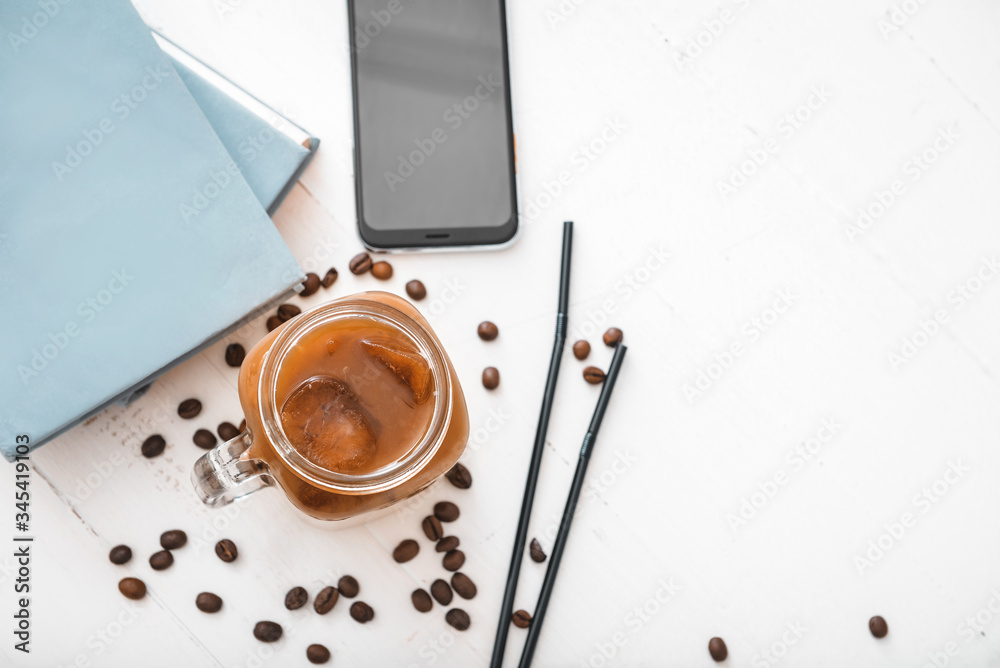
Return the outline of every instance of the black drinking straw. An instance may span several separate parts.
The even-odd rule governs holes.
[[[552,551],[534,614],[532,618],[518,668],[528,668],[531,664],[560,563],[566,545],[571,524],[582,489],[592,450],[623,360],[626,352],[626,346],[619,344],[613,357],[589,427],[582,444],[577,466],[555,542]]]
[[[550,416],[553,404],[555,390],[567,333],[566,328],[568,306],[573,222],[565,221],[563,231],[561,267],[555,339],[535,437],[512,555],[491,662],[491,668],[501,668],[518,580],[524,552],[528,528]]]

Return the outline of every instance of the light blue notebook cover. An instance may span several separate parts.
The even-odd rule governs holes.
[[[76,0],[68,4],[52,3],[53,12],[42,21],[37,0],[3,0],[0,9],[0,173],[0,448],[9,459],[17,436],[26,433],[34,447],[146,383],[178,360],[192,354],[253,310],[288,293],[304,276],[259,202],[168,59],[127,0]]]

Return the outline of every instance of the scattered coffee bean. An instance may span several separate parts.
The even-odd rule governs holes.
[[[437,579],[432,584],[430,588],[431,594],[436,601],[442,605],[448,605],[452,601],[453,595],[452,590],[448,582],[442,579]]]
[[[331,654],[328,648],[320,644],[312,644],[307,647],[306,656],[308,661],[314,664],[324,664],[329,661]]]
[[[420,301],[426,297],[426,289],[423,283],[419,280],[414,279],[408,282],[405,287],[407,293],[412,300]]]
[[[357,601],[352,604],[350,610],[351,617],[356,621],[360,623],[366,623],[372,620],[375,615],[374,610],[367,604],[361,601]]]
[[[118,587],[120,592],[126,597],[133,600],[138,600],[143,598],[146,594],[147,589],[145,583],[140,579],[132,577],[128,577],[120,580]]]
[[[451,582],[452,587],[457,594],[463,598],[468,600],[476,596],[477,592],[477,588],[473,581],[466,575],[460,572],[456,572],[452,577]]]
[[[390,263],[384,261],[374,262],[371,268],[371,273],[376,279],[383,280],[387,280],[391,278],[393,274],[393,269]]]
[[[284,603],[287,610],[296,610],[302,608],[308,601],[308,593],[304,587],[296,586],[289,590],[286,595]]]
[[[109,559],[113,564],[120,565],[127,563],[132,558],[132,551],[127,545],[119,545],[112,548],[109,554]]]
[[[301,297],[308,297],[315,293],[319,290],[321,283],[319,276],[315,273],[309,272],[302,284],[304,288],[300,294]]]
[[[160,543],[163,548],[169,550],[174,550],[184,546],[187,542],[187,534],[182,530],[169,530],[160,535]]]
[[[210,431],[202,428],[196,431],[193,437],[193,442],[200,448],[208,450],[213,448],[217,444],[218,440],[214,434]]]
[[[274,642],[280,639],[283,634],[283,628],[277,623],[269,621],[261,621],[256,624],[253,631],[254,637],[263,642]]]
[[[279,305],[277,312],[277,316],[282,323],[289,321],[301,313],[301,308],[292,304],[287,303]]]
[[[199,610],[206,613],[217,613],[221,608],[223,603],[221,598],[213,593],[203,592],[196,597],[196,605]]]
[[[573,345],[572,350],[575,357],[579,360],[585,360],[589,355],[591,348],[589,343],[584,340],[578,340]]]
[[[173,563],[174,559],[171,552],[168,550],[162,550],[151,555],[149,559],[149,563],[152,568],[157,571],[161,571],[170,567]]]
[[[470,626],[470,616],[463,610],[456,608],[455,609],[449,610],[446,615],[446,622],[458,631],[466,631]]]
[[[467,489],[471,487],[472,481],[472,476],[468,469],[460,463],[456,463],[445,475],[449,482],[454,486],[460,489]]]
[[[144,457],[151,458],[158,456],[164,451],[166,444],[165,439],[159,434],[154,434],[145,439],[141,446],[141,452]]]
[[[339,274],[336,268],[331,267],[326,273],[320,284],[325,288],[329,288],[335,283],[337,279]]]
[[[724,661],[728,655],[728,650],[726,644],[721,638],[713,637],[710,641],[708,645],[709,652],[713,660],[720,662]]]
[[[229,441],[240,435],[241,431],[236,426],[229,422],[226,421],[219,424],[217,428],[217,432],[220,438],[224,441]]]
[[[486,367],[482,373],[482,384],[486,389],[491,390],[497,388],[500,382],[500,375],[498,370],[494,367]]]
[[[409,539],[405,539],[394,549],[393,556],[394,560],[398,563],[406,563],[415,557],[419,551],[419,545],[415,540]]]
[[[352,273],[356,275],[361,275],[371,270],[373,264],[370,255],[366,252],[362,252],[352,258],[349,264],[349,268]]]
[[[266,322],[266,326],[269,332],[273,331],[281,325],[282,323],[281,319],[278,316],[274,315],[267,318]]]
[[[184,419],[192,419],[198,415],[202,409],[202,405],[200,401],[193,398],[185,400],[178,405],[178,415]]]
[[[354,598],[360,591],[360,587],[358,581],[353,577],[349,575],[345,575],[340,578],[338,582],[338,588],[341,594],[347,598]]]
[[[586,381],[591,384],[601,384],[605,378],[605,372],[599,368],[592,366],[588,366],[583,371],[583,376]]]
[[[485,341],[491,341],[497,338],[498,334],[498,328],[492,321],[484,321],[479,324],[477,331],[479,337]]]
[[[531,614],[522,609],[515,611],[512,615],[512,621],[515,626],[519,628],[524,629],[529,627],[532,619]]]
[[[225,351],[225,362],[231,367],[237,368],[240,367],[245,358],[246,352],[243,346],[238,343],[233,343],[228,345]]]
[[[215,552],[220,559],[225,562],[232,562],[236,560],[238,556],[238,552],[237,547],[234,542],[228,539],[222,539],[215,545]]]
[[[541,563],[545,561],[547,557],[541,545],[537,539],[533,538],[530,543],[529,552],[531,559],[537,563]]]
[[[435,548],[435,551],[441,553],[451,551],[458,547],[460,542],[458,538],[454,536],[448,536],[439,540]]]
[[[623,341],[623,334],[622,330],[616,327],[611,327],[603,334],[603,340],[606,345],[613,348]]]
[[[442,561],[443,566],[446,570],[454,572],[461,568],[465,561],[465,554],[460,550],[455,549],[446,553]]]
[[[884,618],[880,616],[873,616],[869,621],[869,628],[873,636],[880,639],[885,637],[888,632],[888,625]]]
[[[425,613],[431,610],[433,606],[433,600],[426,590],[422,589],[415,589],[411,595],[411,600],[415,609],[420,612]]]
[[[339,599],[339,592],[334,586],[327,586],[318,593],[314,602],[314,610],[319,614],[324,615],[331,611]]]
[[[432,515],[424,518],[422,522],[422,529],[429,540],[436,541],[444,536],[444,532],[440,520]]]
[[[452,522],[458,519],[460,515],[460,511],[457,505],[451,502],[443,501],[435,504],[433,513],[436,518],[443,522]]]

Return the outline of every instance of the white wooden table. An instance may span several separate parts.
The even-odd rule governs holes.
[[[194,429],[240,419],[234,371],[222,361],[227,342],[251,344],[266,332],[262,318],[165,376],[132,408],[110,410],[34,453],[33,653],[14,653],[10,634],[0,646],[1,664],[32,666],[303,666],[308,643],[326,643],[336,666],[485,666],[490,652],[552,336],[561,221],[577,221],[570,337],[591,340],[595,365],[611,359],[599,336],[610,323],[623,328],[630,352],[602,434],[536,657],[536,666],[711,666],[707,640],[721,635],[729,646],[728,666],[987,666],[1000,664],[1000,545],[999,280],[1000,212],[1000,6],[987,0],[932,2],[849,1],[733,0],[716,5],[692,1],[512,1],[510,34],[524,232],[518,244],[503,252],[392,257],[394,292],[416,277],[429,287],[420,309],[430,315],[465,384],[474,432],[464,460],[476,479],[468,492],[440,482],[389,518],[344,532],[315,530],[272,488],[219,512],[201,507],[189,484]],[[301,301],[305,304],[384,285],[344,270],[360,246],[354,228],[350,89],[345,3],[310,0],[137,1],[148,23],[322,139],[320,153],[274,219],[306,271],[342,270],[336,287]],[[567,350],[530,534],[550,548],[585,426],[597,395]],[[464,604],[474,623],[465,634],[446,626],[441,606],[423,616],[411,608],[409,593],[446,573],[418,526],[435,501],[459,502],[463,515],[454,527],[480,595]],[[328,616],[282,608],[285,591],[300,583],[314,593],[346,572],[355,575],[378,617],[364,627],[352,621],[343,602]],[[191,539],[168,571],[152,572],[146,560],[170,528],[183,528]],[[516,606],[531,610],[545,569],[526,559]],[[152,595],[134,605],[115,591],[125,573],[145,579]],[[250,630],[262,618],[283,623],[287,636],[271,647],[255,641]],[[392,562],[391,549],[406,536],[420,540],[422,553],[403,567]],[[168,439],[166,454],[150,461],[139,456],[139,442],[156,431]],[[13,610],[14,559],[5,549],[0,568],[6,610]],[[193,597],[208,589],[226,600],[218,616],[198,612]],[[176,417],[178,401],[199,396],[206,408],[192,424]],[[221,536],[239,544],[239,561],[224,565],[211,550]],[[126,568],[109,564],[106,552],[117,543],[131,544],[136,556]],[[501,369],[502,387],[490,394],[477,381],[487,364]],[[483,318],[497,322],[501,337],[486,345],[474,333]],[[875,613],[889,621],[889,637],[876,641],[866,627]],[[515,665],[524,632],[512,628],[507,665]]]

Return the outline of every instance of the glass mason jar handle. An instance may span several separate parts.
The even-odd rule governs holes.
[[[197,460],[193,468],[191,480],[200,499],[208,506],[222,506],[260,489],[274,484],[274,479],[268,472],[268,468],[265,462],[255,459],[240,459],[250,446],[252,437],[247,428],[240,435],[215,447]]]

